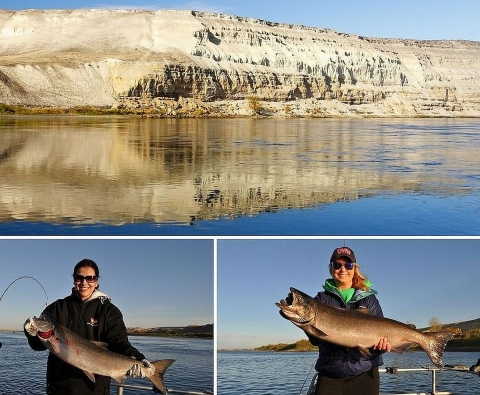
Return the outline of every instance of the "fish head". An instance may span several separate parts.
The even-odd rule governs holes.
[[[42,340],[47,340],[53,336],[55,331],[55,326],[53,322],[45,315],[42,314],[38,317],[34,316],[27,319],[24,325],[25,330],[32,336],[38,336]]]
[[[275,304],[280,308],[280,315],[298,325],[307,325],[314,321],[315,317],[315,309],[312,303],[313,299],[308,295],[292,287],[289,294],[286,299],[282,299],[280,302]]]

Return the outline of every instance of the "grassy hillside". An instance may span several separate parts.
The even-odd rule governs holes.
[[[256,351],[313,351],[317,350],[317,347],[312,345],[309,341],[305,339],[306,340],[300,340],[294,343],[290,344],[283,343],[277,344],[272,344],[264,346],[259,347],[254,349]]]
[[[127,328],[128,335],[135,336],[148,336],[171,337],[185,337],[208,338],[213,338],[213,324],[209,324],[205,325],[191,325],[183,327],[166,327],[144,328],[134,327],[136,328]]]

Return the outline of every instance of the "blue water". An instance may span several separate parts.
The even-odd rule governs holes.
[[[314,373],[313,368],[317,354],[316,352],[289,352],[285,353],[244,351],[226,352],[218,352],[217,395],[290,395],[294,394],[305,395],[311,382]],[[431,372],[427,371],[419,372],[402,372],[394,375],[381,372],[380,381],[380,394],[391,394],[420,392],[429,393],[432,389]],[[464,372],[443,371],[436,373],[436,391],[448,391],[463,395],[480,394],[480,377]],[[425,353],[421,352],[409,352],[401,355],[393,353],[384,354],[384,367],[411,368],[419,368],[432,365]],[[462,353],[446,352],[444,358],[444,363],[453,365],[464,364],[469,366],[477,362],[479,354],[470,352]]]
[[[203,235],[222,236],[237,235],[250,236],[261,235],[298,236],[321,235],[349,235],[353,236],[390,235],[395,236],[399,235],[412,236],[422,235],[439,236],[467,236],[480,234],[480,193],[448,196],[406,193],[408,194],[384,194],[379,196],[367,197],[358,200],[298,209],[287,209],[276,212],[265,213],[228,219],[197,221],[194,225],[145,223],[114,226],[106,224],[86,225],[57,225],[41,222],[16,221],[8,223],[0,223],[0,235],[108,235],[112,236],[133,235],[173,235],[188,236]]]
[[[119,118],[19,118],[11,117],[0,121],[0,152],[6,152],[0,163],[0,235],[262,235],[480,235],[480,119],[374,119],[368,120],[298,119],[154,120]]]
[[[176,360],[167,371],[164,378],[165,383],[169,389],[180,391],[194,391],[198,392],[213,391],[214,385],[214,362],[213,341],[204,339],[187,339],[144,337],[131,337],[130,340],[132,344],[145,354],[150,361],[161,359],[172,358]],[[22,395],[27,394],[38,395],[45,394],[45,385],[46,363],[48,351],[36,352],[30,349],[23,333],[0,333],[0,342],[4,343],[0,350],[0,395]],[[128,378],[125,384],[152,387],[149,380],[138,378],[134,379]],[[124,395],[140,395],[152,392],[132,389],[124,389]],[[115,387],[112,387],[111,393],[116,394]]]

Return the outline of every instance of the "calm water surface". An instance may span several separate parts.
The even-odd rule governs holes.
[[[150,361],[168,358],[172,358],[176,360],[166,373],[164,379],[166,385],[171,389],[182,391],[213,391],[214,385],[213,371],[214,361],[212,340],[198,339],[177,339],[150,337],[130,337],[131,343],[145,354]],[[38,395],[45,394],[45,381],[46,363],[48,352],[36,352],[30,349],[23,333],[8,334],[0,332],[0,341],[4,344],[0,351],[0,393],[7,395],[23,395],[27,394]],[[128,378],[126,384],[145,386],[150,386],[150,380]],[[152,392],[130,389],[124,389],[124,395],[144,395]],[[116,390],[112,387],[111,394],[116,394]]]
[[[299,353],[251,352],[218,352],[217,395],[279,395],[306,394],[314,373],[313,366],[317,356],[317,352]],[[402,372],[395,375],[382,373],[380,377],[381,381],[380,393],[385,394],[411,393],[418,392],[431,393],[431,372],[422,371],[420,372]],[[436,391],[449,391],[459,395],[480,394],[480,377],[469,373],[448,371],[436,373]],[[401,355],[393,353],[385,354],[384,361],[384,366],[403,368],[419,368],[432,365],[425,353],[421,352],[412,352]],[[444,364],[459,364],[472,365],[478,361],[479,353],[460,353],[446,352],[444,356]]]
[[[480,119],[366,119],[356,120],[320,119],[263,119],[181,120],[108,117],[5,117],[0,117],[0,234],[9,235],[81,234],[264,235],[399,235],[480,235]]]

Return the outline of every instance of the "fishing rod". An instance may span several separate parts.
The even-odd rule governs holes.
[[[10,283],[3,292],[1,296],[0,297],[0,302],[8,290],[13,284],[19,280],[27,278],[27,279],[31,279],[38,283],[42,289],[46,297],[46,301],[45,306],[49,305],[48,304],[48,296],[46,291],[42,284],[35,278],[31,276],[20,276]]]
[[[308,378],[315,365],[316,362],[314,362],[311,367],[303,383],[298,395],[301,395],[302,392]],[[310,394],[312,390],[312,384],[314,385],[314,380],[316,376],[317,375],[315,375],[309,388],[307,392],[307,394]]]

